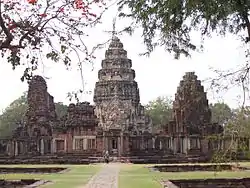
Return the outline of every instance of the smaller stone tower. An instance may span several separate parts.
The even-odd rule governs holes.
[[[209,108],[208,100],[207,99],[206,92],[204,92],[204,88],[201,84],[201,81],[197,79],[197,77],[194,72],[188,72],[183,76],[183,80],[180,83],[179,87],[177,88],[177,92],[175,95],[175,100],[173,105],[174,111],[174,118],[176,121],[176,127],[175,132],[181,133],[196,134],[201,134],[202,129],[203,125],[211,123],[211,111]]]
[[[37,75],[33,77],[29,84],[27,100],[28,104],[28,108],[25,115],[23,125],[17,128],[14,134],[16,139],[15,150],[15,155],[28,153],[28,154],[32,153],[34,155],[42,155],[51,152],[52,130],[52,125],[56,122],[57,118],[55,110],[55,105],[53,100],[53,96],[50,95],[47,91],[47,86],[46,81],[42,77]]]

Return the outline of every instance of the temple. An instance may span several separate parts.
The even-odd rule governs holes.
[[[110,155],[115,157],[150,156],[155,156],[198,155],[206,155],[222,144],[209,141],[206,137],[210,135],[217,135],[223,133],[223,127],[217,124],[211,123],[211,111],[209,108],[207,97],[203,87],[194,72],[189,72],[185,74],[177,89],[173,106],[173,119],[166,125],[164,125],[164,129],[156,133],[152,131],[153,123],[150,117],[146,115],[143,107],[140,102],[140,94],[137,82],[135,80],[136,73],[132,68],[132,61],[127,57],[127,53],[118,37],[113,36],[110,45],[106,51],[104,60],[102,60],[102,67],[98,73],[98,80],[95,85],[93,102],[94,100],[94,106],[87,102],[80,102],[76,104],[70,104],[66,115],[58,119],[55,109],[53,98],[47,91],[47,86],[45,80],[40,76],[34,76],[29,84],[28,97],[28,109],[22,124],[16,129],[13,135],[13,139],[8,141],[6,149],[6,153],[11,156],[28,155],[35,155],[80,154],[86,157],[97,156],[101,157],[104,151],[109,151]]]

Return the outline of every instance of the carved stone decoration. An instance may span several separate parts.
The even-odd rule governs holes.
[[[102,62],[102,68],[98,74],[99,81],[96,83],[94,93],[94,101],[96,105],[95,113],[99,120],[99,126],[106,130],[109,129],[119,129],[123,131],[132,132],[132,131],[141,132],[151,132],[152,128],[151,129],[152,123],[149,117],[145,117],[144,110],[140,103],[140,96],[137,82],[134,80],[135,76],[135,71],[131,68],[132,64],[131,60],[127,58],[127,51],[123,49],[123,45],[118,37],[113,36],[110,44],[105,54],[105,58]]]
[[[122,102],[116,97],[108,103],[102,103],[98,108],[102,110],[96,111],[96,114],[100,117],[102,117],[102,121],[100,121],[99,126],[103,127],[106,130],[112,129],[116,129],[125,130],[126,128],[127,120],[129,119],[130,113],[129,108],[130,110],[130,105]]]

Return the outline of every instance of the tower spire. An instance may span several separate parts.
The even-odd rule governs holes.
[[[117,34],[118,32],[116,30],[116,17],[113,18],[113,24],[112,22],[113,27],[112,34],[112,39],[114,39],[114,38]]]

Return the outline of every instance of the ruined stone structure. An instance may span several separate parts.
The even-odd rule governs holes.
[[[180,84],[177,89],[177,93],[175,95],[175,99],[173,103],[173,119],[166,128],[166,134],[172,137],[168,142],[172,149],[174,153],[204,153],[208,152],[209,143],[204,137],[209,135],[216,134],[220,134],[224,131],[221,125],[211,123],[211,112],[207,98],[206,94],[200,80],[198,80],[194,72],[188,72],[183,76],[183,80],[180,81]]]
[[[102,156],[103,151],[108,151],[113,156],[121,157],[124,156],[163,156],[189,155],[193,154],[200,155],[209,153],[215,147],[214,143],[210,143],[205,137],[213,134],[219,134],[223,132],[223,128],[216,124],[211,124],[211,112],[209,108],[207,97],[203,87],[194,72],[189,72],[185,74],[178,88],[173,105],[173,120],[169,124],[165,126],[165,130],[158,133],[152,133],[152,120],[144,113],[144,108],[140,103],[140,95],[138,85],[135,79],[135,72],[132,68],[132,61],[127,57],[127,53],[118,37],[114,36],[105,54],[105,58],[102,62],[102,67],[98,74],[98,82],[96,82],[94,93],[94,106],[87,102],[78,103],[69,105],[67,114],[59,119],[56,114],[53,98],[48,92],[45,80],[39,76],[35,76],[31,81],[29,85],[28,98],[28,109],[23,124],[15,131],[12,142],[8,146],[9,154],[16,155],[33,152],[33,155],[43,155],[49,153],[54,155],[61,154],[81,154],[87,157],[94,156]]]
[[[52,125],[55,124],[57,118],[55,110],[54,100],[52,96],[47,92],[47,85],[45,80],[40,76],[34,76],[32,80],[31,80],[29,84],[28,95],[28,108],[24,118],[23,124],[18,127],[15,131],[13,137],[13,142],[11,146],[13,151],[15,155],[22,154],[40,155],[46,154],[51,152],[52,129]]]
[[[57,153],[64,152],[62,153],[82,152],[89,153],[87,152],[96,153],[96,134],[97,120],[94,114],[94,107],[88,102],[82,102],[84,103],[72,104],[69,105],[67,114],[60,119],[60,123],[58,125],[53,127],[53,144],[52,153]]]

